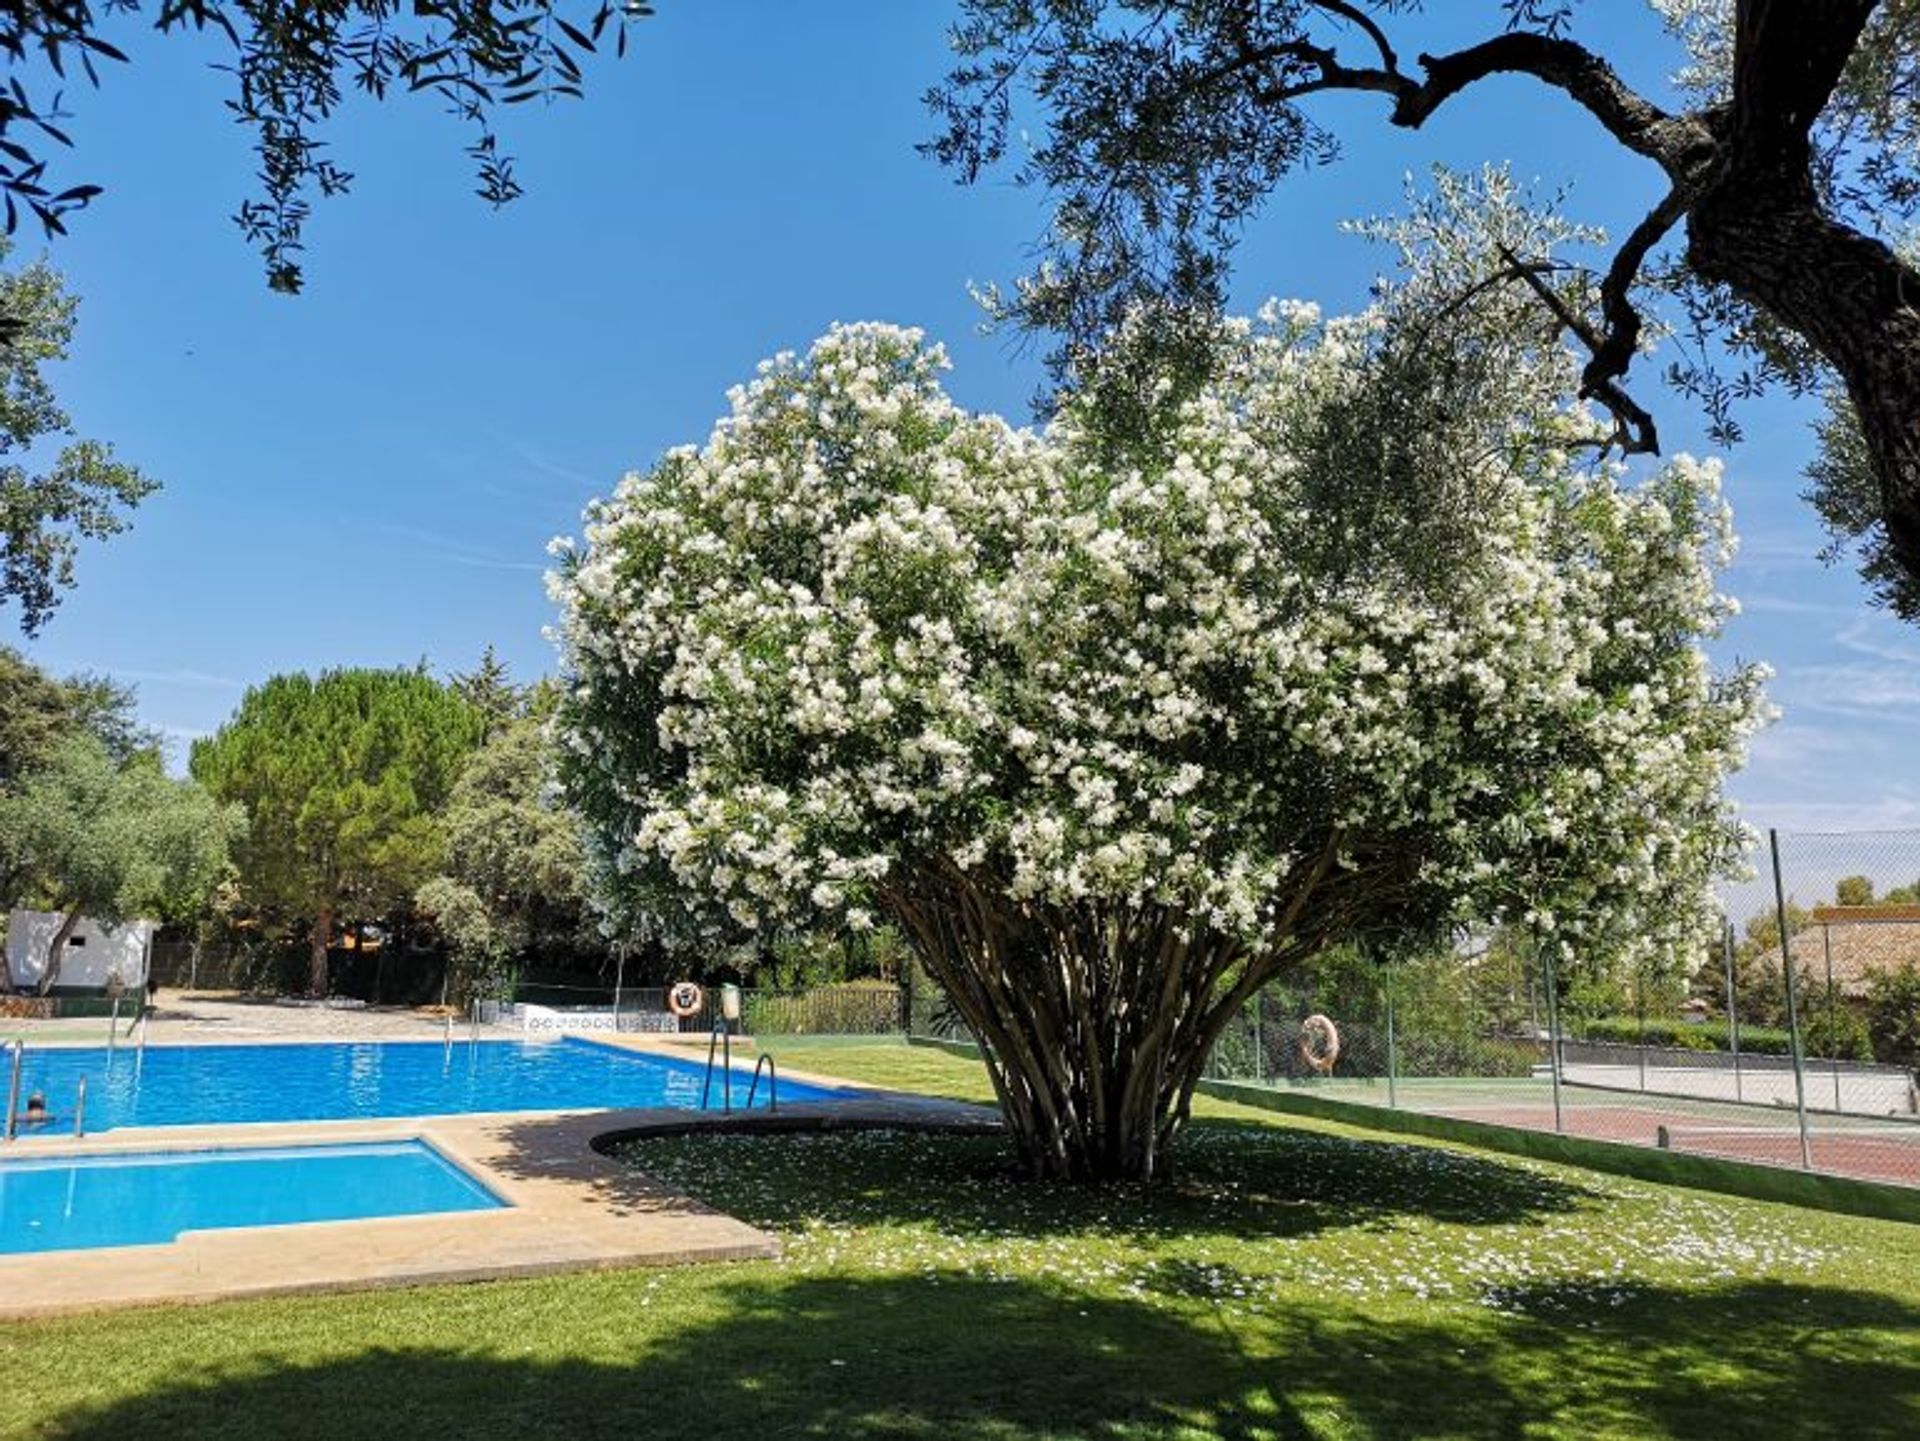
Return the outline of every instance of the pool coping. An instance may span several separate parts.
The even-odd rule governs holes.
[[[187,1232],[166,1244],[0,1255],[0,1319],[13,1320],[103,1309],[536,1276],[560,1272],[774,1258],[781,1253],[778,1239],[606,1155],[596,1144],[624,1135],[730,1129],[744,1113],[636,1108],[123,1128],[85,1136],[24,1136],[0,1153],[22,1158],[254,1149],[419,1139],[508,1204],[498,1209]],[[782,1105],[780,1116],[819,1127],[982,1122],[979,1108],[794,1071],[792,1080],[854,1093],[851,1099]],[[623,1049],[656,1050],[640,1036],[607,1039]]]

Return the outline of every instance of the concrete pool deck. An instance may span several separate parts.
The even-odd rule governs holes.
[[[0,1256],[0,1318],[12,1319],[94,1309],[530,1276],[565,1271],[777,1257],[778,1239],[672,1189],[593,1148],[606,1136],[723,1129],[742,1114],[655,1109],[505,1113],[304,1122],[127,1128],[84,1137],[36,1137],[15,1142],[6,1153],[23,1159],[421,1139],[509,1203],[495,1210],[188,1232],[166,1244]],[[779,1117],[788,1125],[988,1125],[983,1108],[874,1090],[830,1077],[792,1077],[868,1093],[857,1100],[780,1107]],[[655,1050],[643,1037],[619,1037],[622,1047]]]

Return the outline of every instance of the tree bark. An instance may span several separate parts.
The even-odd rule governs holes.
[[[309,993],[316,998],[325,998],[329,991],[329,977],[328,956],[333,920],[333,909],[329,906],[321,909],[314,918],[310,933],[310,966]]]
[[[1662,164],[1676,187],[1661,211],[1687,215],[1689,266],[1808,341],[1841,378],[1858,420],[1879,487],[1880,513],[1890,552],[1906,575],[1920,579],[1920,274],[1881,242],[1835,219],[1822,205],[1814,181],[1813,129],[1833,96],[1879,0],[1743,0],[1736,6],[1732,101],[1718,110],[1671,116],[1629,89],[1603,60],[1569,41],[1515,32],[1446,56],[1422,56],[1424,83],[1396,76],[1394,123],[1415,129],[1452,96],[1494,73],[1525,73],[1562,90],[1591,113],[1621,144]],[[1649,246],[1626,250],[1610,278],[1609,332],[1588,370],[1587,382],[1625,375],[1639,327],[1625,291]],[[1902,604],[1903,617],[1920,621],[1920,610]]]
[[[37,995],[46,996],[57,982],[68,943],[81,918],[81,911],[78,906],[67,912],[49,945],[45,966],[36,990]]]
[[[1325,899],[1335,846],[1331,841],[1322,857],[1302,873],[1281,925],[1282,940],[1255,956],[1233,938],[1196,929],[1189,917],[1159,908],[1088,904],[1071,908],[1010,900],[1002,886],[941,861],[883,890],[882,902],[977,1040],[1023,1167],[1033,1178],[1073,1182],[1150,1181],[1164,1174],[1215,1038],[1261,984],[1324,944],[1330,932],[1308,908]]]
[[[1800,185],[1766,184],[1735,169],[1696,205],[1689,219],[1688,260],[1699,275],[1718,282],[1804,336],[1840,376],[1855,410],[1880,488],[1881,515],[1890,549],[1907,575],[1920,577],[1920,309],[1920,275],[1880,242],[1836,222],[1821,212],[1803,175]]]
[[[1567,39],[1516,31],[1446,55],[1421,55],[1422,80],[1402,73],[1384,34],[1368,29],[1385,70],[1351,69],[1327,51],[1306,48],[1322,74],[1296,90],[1368,89],[1393,96],[1393,124],[1417,129],[1454,96],[1495,74],[1525,74],[1562,91],[1591,114],[1622,145],[1661,164],[1676,189],[1638,231],[1609,276],[1607,335],[1598,338],[1582,391],[1606,399],[1602,386],[1626,374],[1640,327],[1626,290],[1670,219],[1685,213],[1690,267],[1805,339],[1840,376],[1857,417],[1879,490],[1880,516],[1891,555],[1904,573],[1920,583],[1920,274],[1880,241],[1835,219],[1822,205],[1814,183],[1813,129],[1825,111],[1881,0],[1741,0],[1736,7],[1731,102],[1692,113],[1669,114],[1631,89],[1604,59]],[[1920,620],[1920,602],[1895,602],[1904,619]],[[1344,3],[1318,7],[1344,15]]]

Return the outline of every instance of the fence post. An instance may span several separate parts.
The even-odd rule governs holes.
[[[1537,932],[1534,937],[1534,945],[1543,965],[1548,1014],[1549,1057],[1555,1133],[1564,1133],[1564,1123],[1562,1097],[1562,1065],[1560,1029],[1557,1000],[1557,982],[1551,947],[1542,947]]]
[[[1264,1084],[1264,1051],[1260,1021],[1260,1007],[1263,991],[1256,991],[1251,1004],[1245,1011],[1250,1030],[1253,1053],[1253,1067],[1254,1079],[1257,1084]]]
[[[1769,842],[1776,895],[1776,916],[1780,933],[1790,1047],[1795,1085],[1796,1109],[1803,1169],[1813,1169],[1806,1109],[1804,1062],[1799,1025],[1793,960],[1787,916],[1777,830],[1769,828]]]
[[[1727,1000],[1726,1009],[1728,1036],[1734,1074],[1736,1103],[1742,1102],[1742,1067],[1739,1045],[1739,1029],[1737,1011],[1737,994],[1735,978],[1735,942],[1734,923],[1730,917],[1723,921],[1723,953]]]
[[[1647,1089],[1647,1056],[1648,1044],[1646,1024],[1645,993],[1645,968],[1643,963],[1636,966],[1635,976],[1638,1073],[1639,1089],[1643,1094]]]
[[[913,1021],[913,973],[915,965],[914,958],[909,955],[902,959],[900,967],[900,1018],[901,1030],[904,1035],[910,1037],[914,1034]]]
[[[1831,948],[1831,926],[1823,921],[1822,926],[1829,1028],[1827,1039],[1834,1094],[1834,1108],[1836,1112],[1843,1111],[1837,1023],[1837,993],[1834,981]]]
[[[1394,983],[1397,962],[1390,959],[1385,969],[1385,1007],[1387,1054],[1387,1067],[1389,1090],[1389,1107],[1397,1110],[1397,1074],[1398,1068],[1395,999],[1396,987]]]

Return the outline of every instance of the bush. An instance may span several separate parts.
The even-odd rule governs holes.
[[[1694,1022],[1670,1018],[1607,1016],[1577,1021],[1570,1029],[1576,1039],[1631,1045],[1637,1044],[1698,1051],[1730,1051],[1727,1023],[1722,1019]],[[1806,1056],[1853,1061],[1871,1061],[1876,1057],[1866,1024],[1850,1006],[1843,1004],[1830,1016],[1823,1000],[1804,1008],[1803,1046]],[[1740,1025],[1738,1035],[1740,1050],[1751,1054],[1784,1055],[1791,1054],[1790,1032],[1781,1026]]]
[[[1874,974],[1869,983],[1867,1003],[1867,1024],[1875,1056],[1884,1062],[1912,1067],[1920,1064],[1920,964],[1908,959],[1895,969]]]
[[[744,1029],[751,1035],[808,1035],[813,1034],[880,1035],[897,1033],[900,1029],[901,991],[891,984],[868,981],[822,986],[802,991],[748,991],[743,994],[742,1020]]]
[[[1576,1038],[1608,1043],[1641,1044],[1672,1048],[1707,1051],[1728,1049],[1725,1023],[1697,1023],[1674,1019],[1641,1018],[1629,1016],[1602,1016],[1575,1021],[1571,1029]],[[1750,1030],[1760,1028],[1743,1028],[1741,1037],[1744,1048]]]
[[[1805,1054],[1824,1059],[1870,1062],[1875,1058],[1867,1023],[1849,1003],[1830,1009],[1823,1001],[1811,1007],[1803,1025]]]

